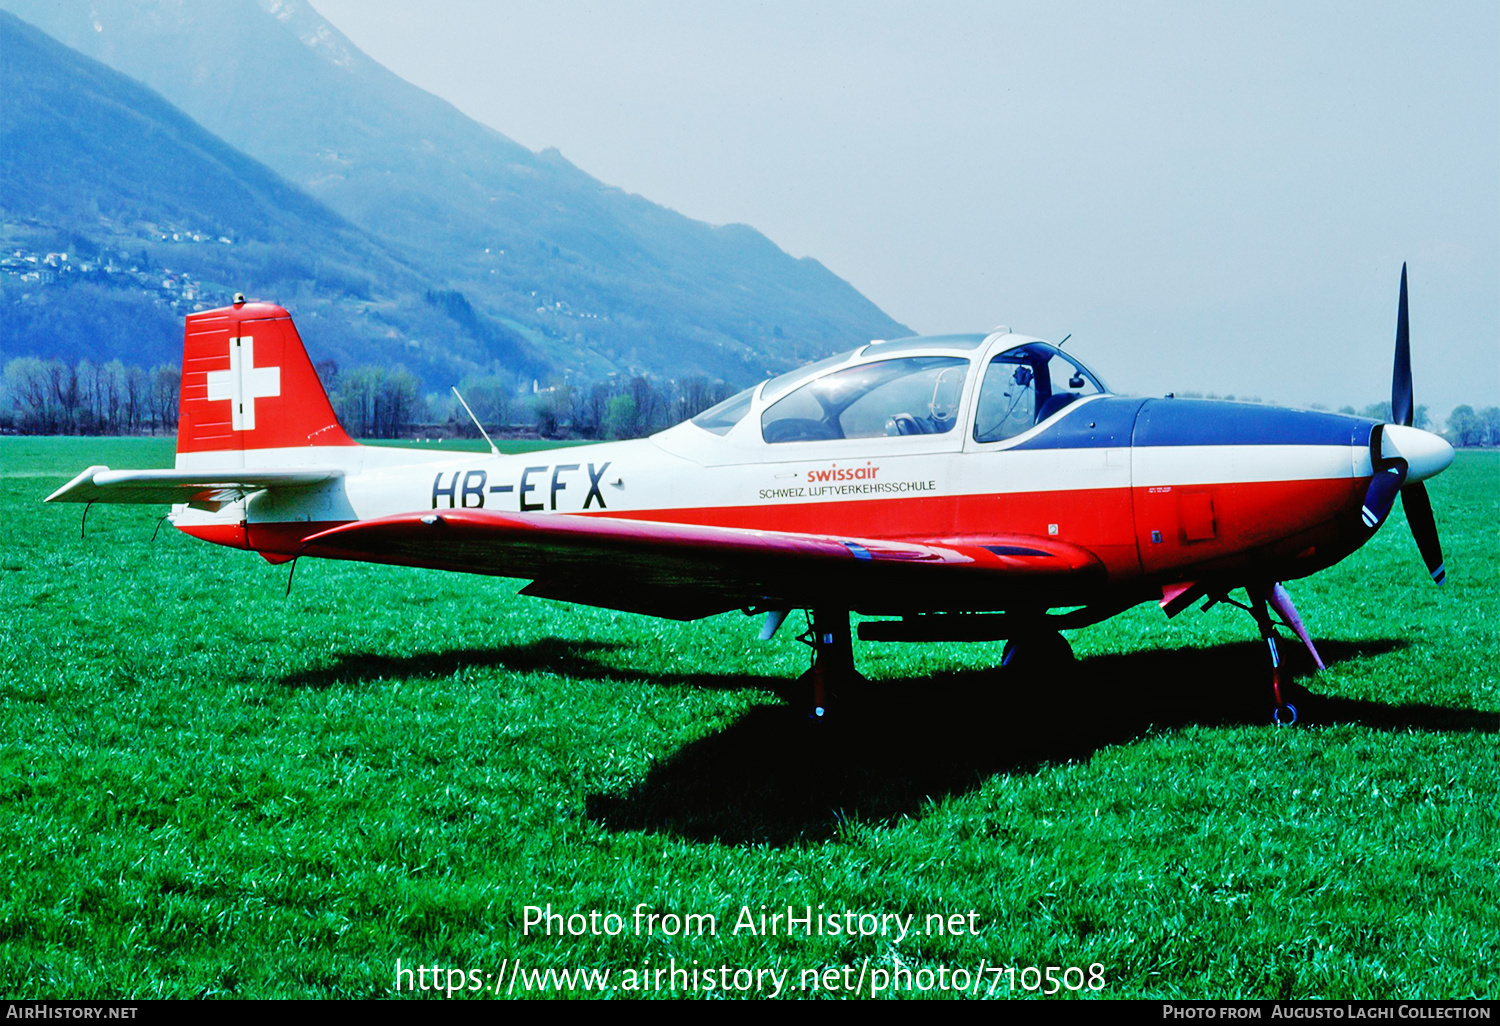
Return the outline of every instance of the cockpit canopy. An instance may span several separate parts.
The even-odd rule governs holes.
[[[754,408],[758,408],[762,439],[767,444],[890,436],[949,434],[958,427],[976,356],[982,357],[985,342],[1002,343],[1019,337],[975,334],[923,337],[876,342],[787,373],[738,394],[693,418],[696,427],[726,436]],[[973,438],[980,442],[1002,441],[1038,425],[1080,398],[1108,391],[1089,369],[1047,342],[1031,340],[1001,350],[985,362],[973,406]]]
[[[762,434],[767,443],[815,440],[946,433],[952,429],[971,361],[955,356],[915,356],[859,364],[815,378],[770,405],[761,415]]]
[[[974,439],[980,442],[1002,441],[1043,422],[1073,402],[1086,396],[1108,392],[1100,380],[1082,364],[1048,343],[1033,342],[1005,350],[989,362],[980,388],[974,425]]]

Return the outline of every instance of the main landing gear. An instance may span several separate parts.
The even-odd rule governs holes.
[[[812,648],[812,665],[799,679],[799,684],[810,691],[810,719],[821,721],[826,717],[831,700],[849,685],[866,680],[854,669],[852,640],[849,623],[849,610],[817,608],[810,611],[808,630],[799,638]]]
[[[849,610],[842,608],[817,607],[808,611],[808,629],[798,638],[812,649],[811,666],[798,680],[796,704],[806,703],[809,719],[823,721],[836,701],[866,679],[854,667]],[[1061,634],[1040,622],[1029,621],[1024,624],[1010,624],[1010,629],[1025,628],[1023,632],[1006,642],[1001,663],[1009,679],[1044,680],[1072,666],[1075,660],[1071,647]],[[771,636],[785,615],[774,613],[762,635],[763,639]],[[927,636],[895,638],[883,635],[877,640],[933,640]]]
[[[1059,632],[1043,629],[1007,640],[1002,653],[1001,666],[1013,674],[1038,674],[1054,672],[1075,662],[1075,656],[1067,640]]]

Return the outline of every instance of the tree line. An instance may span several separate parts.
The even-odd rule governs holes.
[[[711,382],[702,376],[664,380],[638,376],[628,378],[612,377],[603,381],[583,383],[568,382],[520,395],[510,390],[505,379],[494,377],[471,377],[459,382],[458,390],[481,423],[492,433],[497,425],[503,433],[533,432],[541,437],[609,440],[639,437],[667,428],[702,412],[731,395],[735,389],[723,382]],[[445,422],[450,432],[463,436],[477,436],[478,432],[456,399],[447,401]]]
[[[470,376],[459,383],[459,392],[491,435],[553,438],[616,439],[643,436],[688,418],[729,396],[728,385],[700,377],[661,381],[641,376],[580,384],[569,382],[544,388],[502,376]],[[160,364],[148,369],[114,360],[98,364],[85,359],[72,366],[61,360],[20,357],[5,363],[0,401],[0,431],[42,435],[123,435],[173,433],[177,427],[181,372],[177,364]],[[316,367],[341,424],[353,437],[393,439],[419,434],[478,438],[479,431],[454,395],[423,394],[421,380],[405,368],[362,365],[345,372],[327,360]]]
[[[176,364],[160,364],[148,369],[114,360],[99,365],[86,359],[71,367],[60,359],[45,360],[34,357],[11,359],[4,367],[4,401],[0,403],[0,428],[28,434],[120,435],[176,431],[181,371]]]
[[[1446,435],[1456,447],[1489,447],[1500,446],[1500,407],[1491,406],[1478,411],[1466,404],[1455,407],[1448,417]]]
[[[1466,404],[1455,407],[1449,414],[1442,434],[1454,447],[1500,447],[1500,406],[1491,406],[1478,410]],[[1376,403],[1359,410],[1357,415],[1386,422],[1392,421],[1391,405],[1387,403]],[[1419,405],[1414,408],[1413,426],[1427,430],[1433,429],[1426,406]],[[1355,415],[1355,408],[1346,406],[1338,412]]]
[[[688,419],[733,394],[730,386],[701,377],[661,380],[640,376],[582,383],[568,381],[543,388],[532,382],[530,390],[511,376],[468,376],[458,383],[458,392],[473,414],[472,420],[455,395],[422,395],[418,378],[400,366],[392,370],[366,364],[344,374],[326,363],[318,368],[342,424],[355,437],[396,438],[418,432],[477,439],[476,419],[493,436],[530,436],[554,439],[608,440],[641,437]]]
[[[734,391],[728,384],[699,376],[665,380],[643,376],[615,377],[593,382],[565,382],[543,388],[512,376],[466,376],[457,388],[490,435],[605,440],[641,437],[688,419],[728,397]],[[170,433],[176,430],[180,389],[180,368],[175,364],[159,364],[148,369],[114,360],[101,364],[84,359],[71,366],[59,359],[20,357],[5,363],[0,404],[0,431],[29,434],[117,435]],[[342,426],[355,438],[394,439],[416,435],[476,438],[479,431],[454,395],[424,394],[420,379],[402,366],[361,365],[343,373],[331,360],[316,365]],[[1500,446],[1500,408],[1460,405],[1449,414],[1444,435],[1457,447]],[[1389,422],[1390,404],[1374,403],[1359,410],[1347,405],[1338,412]],[[1415,426],[1432,428],[1425,405],[1415,410]]]

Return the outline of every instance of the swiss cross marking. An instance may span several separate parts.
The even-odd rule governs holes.
[[[253,336],[229,338],[230,368],[226,370],[207,372],[206,379],[208,401],[231,401],[232,430],[255,430],[255,399],[280,396],[280,367],[258,367],[254,365]]]

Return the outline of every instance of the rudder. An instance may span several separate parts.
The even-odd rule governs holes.
[[[176,458],[177,468],[302,464],[312,457],[314,448],[358,446],[341,427],[289,313],[277,304],[239,301],[230,307],[190,314],[186,319]]]

